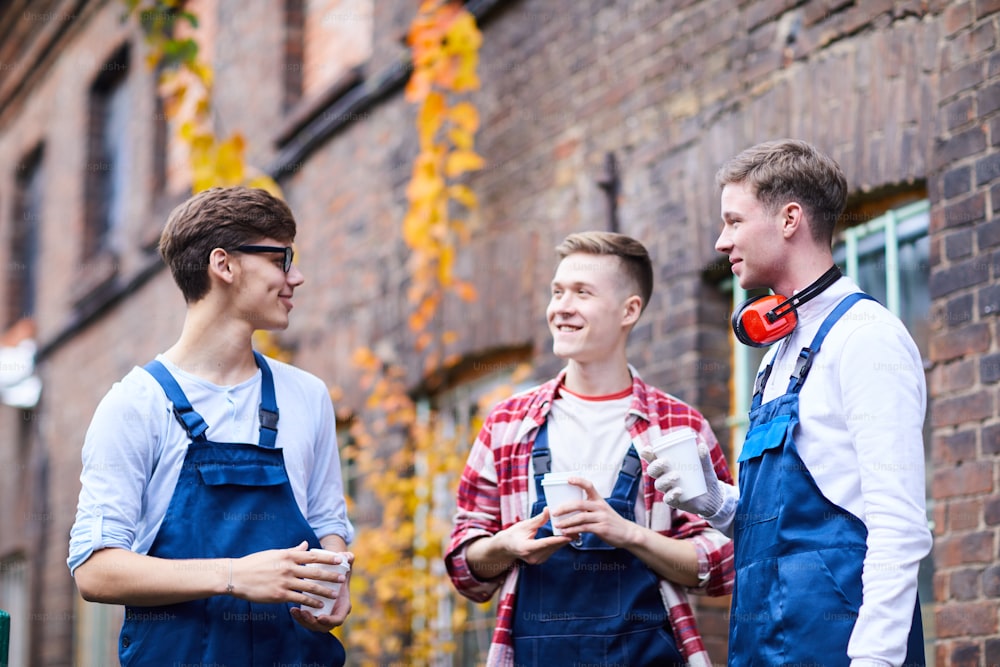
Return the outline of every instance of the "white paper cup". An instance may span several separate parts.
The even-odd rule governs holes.
[[[580,472],[569,472],[553,473],[544,474],[542,481],[547,504],[552,518],[553,527],[553,534],[558,536],[563,534],[561,530],[555,526],[555,509],[563,504],[586,498],[585,491],[581,488],[568,483],[568,477],[581,477]],[[572,516],[576,511],[558,515],[561,519]]]
[[[336,564],[318,563],[309,563],[305,565],[308,567],[316,567],[330,572],[346,574],[351,570],[350,565],[347,561],[347,555],[340,552],[335,552],[322,549],[310,549],[311,552],[335,555],[340,556],[341,562]],[[300,609],[310,612],[315,616],[325,615],[329,615],[332,611],[335,600],[330,598],[322,597],[306,593],[312,597],[319,600],[324,603],[322,609],[318,609],[304,604],[300,605]],[[331,582],[324,580],[312,579],[309,581],[315,581],[327,587],[334,594],[338,594],[342,583],[337,582]]]
[[[651,448],[658,459],[664,459],[669,462],[670,470],[679,474],[682,493],[677,500],[686,501],[704,494],[707,490],[698,450],[697,434],[692,428],[685,427],[668,432],[653,443]]]

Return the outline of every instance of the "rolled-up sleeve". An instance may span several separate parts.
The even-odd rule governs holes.
[[[164,401],[158,401],[141,387],[115,384],[98,406],[87,432],[82,452],[81,488],[75,521],[70,532],[68,564],[71,573],[97,550],[112,547],[133,549],[142,514],[143,494],[152,466],[157,430],[155,425],[163,422],[160,413],[167,409]]]
[[[445,557],[446,568],[455,587],[464,596],[476,602],[483,602],[490,599],[503,582],[504,576],[484,580],[476,577],[469,566],[466,557],[467,545],[476,539],[492,536],[502,529],[500,514],[501,499],[497,481],[496,466],[490,443],[490,424],[488,420],[474,443],[460,482],[457,497],[457,509],[448,551]]]

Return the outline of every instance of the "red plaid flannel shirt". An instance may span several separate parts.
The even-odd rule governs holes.
[[[501,577],[482,581],[471,572],[464,555],[469,541],[495,533],[529,517],[528,485],[531,474],[530,455],[537,430],[546,418],[566,370],[553,380],[507,399],[492,410],[472,447],[458,490],[456,518],[445,563],[453,583],[461,594],[476,602],[487,601],[500,589],[497,619],[487,663],[490,667],[513,666],[512,620],[519,568],[515,567]],[[664,503],[651,478],[644,475],[642,488],[647,527],[669,537],[691,541],[698,554],[701,585],[691,590],[661,578],[660,588],[679,649],[690,665],[711,665],[686,597],[688,592],[713,596],[731,594],[733,579],[733,550],[731,541],[698,516],[675,510]],[[731,473],[708,421],[689,405],[643,382],[633,370],[632,401],[625,425],[638,452],[649,446],[661,433],[682,426],[692,427],[710,448],[713,463],[720,480],[732,484]]]

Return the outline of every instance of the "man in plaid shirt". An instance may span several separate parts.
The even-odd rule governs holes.
[[[709,451],[718,479],[732,485],[732,478],[710,425],[696,409],[642,381],[625,357],[627,338],[652,294],[652,265],[644,245],[622,234],[587,232],[568,236],[557,249],[559,260],[546,313],[556,356],[568,361],[565,369],[551,381],[511,397],[492,410],[473,446],[458,491],[458,510],[446,562],[453,583],[465,597],[481,603],[500,590],[497,621],[488,658],[488,665],[711,665],[687,600],[687,592],[721,596],[732,592],[733,554],[731,542],[702,518],[666,506],[638,455],[663,434],[682,427],[692,428]],[[546,472],[571,474],[570,483],[581,489],[581,499],[548,508],[541,479]],[[553,520],[562,535],[553,534]]]

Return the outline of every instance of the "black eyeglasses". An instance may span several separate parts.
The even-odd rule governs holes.
[[[264,253],[283,253],[284,257],[282,267],[284,272],[288,273],[291,267],[294,253],[292,247],[280,246],[254,245],[242,245],[233,249],[233,251],[255,254]]]

